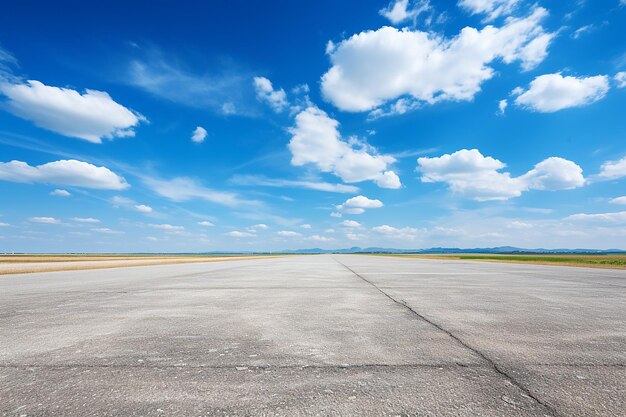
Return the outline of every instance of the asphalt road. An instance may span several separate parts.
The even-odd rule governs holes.
[[[625,416],[626,405],[626,271],[549,266],[413,259],[348,255],[328,255],[0,276],[0,416],[124,416],[303,415],[518,416]]]

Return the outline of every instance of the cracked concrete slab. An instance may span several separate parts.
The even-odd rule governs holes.
[[[624,324],[626,271],[342,255],[322,255],[208,263],[0,276],[0,416],[38,415],[351,415],[618,416],[626,405],[625,369],[626,328]]]

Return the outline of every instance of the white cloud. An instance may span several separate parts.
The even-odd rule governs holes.
[[[202,221],[198,222],[198,225],[206,227],[212,227],[215,225],[211,222],[207,221]]]
[[[464,149],[454,153],[432,158],[424,157],[418,158],[418,169],[422,174],[421,178],[422,182],[445,182],[453,192],[479,201],[502,200],[520,196],[522,192],[533,189],[538,190],[559,190],[576,188],[584,185],[585,181],[580,167],[571,161],[556,157],[549,158],[535,165],[533,169],[518,177],[513,177],[507,172],[499,172],[507,166],[500,161],[491,157],[485,157],[476,149],[468,150]]]
[[[547,47],[555,35],[544,31],[541,22],[547,15],[547,10],[536,6],[530,15],[524,18],[509,18],[502,27],[487,26],[480,30],[466,26],[455,38],[447,39],[436,33],[384,27],[374,31],[361,32],[331,47],[328,52],[333,66],[322,78],[322,91],[325,98],[342,110],[357,112],[373,110],[390,101],[403,100],[402,109],[413,108],[417,105],[406,99],[407,95],[414,102],[431,104],[443,101],[471,101],[479,91],[483,82],[493,77],[496,71],[488,65],[497,60],[509,64],[518,60],[524,70],[532,69],[547,56]]]
[[[292,231],[279,231],[276,233],[280,236],[287,237],[296,237],[301,235],[300,233]]]
[[[25,84],[0,83],[0,93],[4,94],[8,99],[6,106],[9,111],[17,116],[31,121],[39,127],[50,130],[65,136],[83,139],[93,143],[101,143],[103,138],[112,139],[118,137],[127,137],[136,135],[133,128],[146,119],[141,115],[132,111],[112,100],[108,93],[94,90],[86,90],[83,95],[73,89],[47,86],[37,80],[30,80]]]
[[[296,115],[296,125],[290,129],[292,136],[288,146],[292,154],[291,165],[300,166],[311,164],[315,166],[322,172],[331,172],[339,177],[344,181],[350,183],[369,180],[373,181],[379,186],[385,188],[397,188],[401,186],[400,181],[396,174],[388,168],[396,161],[392,156],[378,154],[375,149],[365,143],[355,140],[349,142],[342,140],[338,130],[339,123],[317,107],[310,107]]]
[[[365,212],[365,209],[381,208],[384,204],[379,200],[374,199],[370,199],[364,196],[360,195],[346,200],[343,204],[336,206],[336,209],[341,212],[349,214],[361,214]]]
[[[11,225],[7,223],[0,222],[0,227],[7,227]]]
[[[95,218],[87,218],[73,217],[72,220],[76,222],[85,223],[100,223],[100,220]]]
[[[92,228],[91,230],[95,232],[101,233],[114,234],[122,234],[125,232],[113,230],[109,228]]]
[[[123,207],[139,212],[143,214],[149,214],[153,212],[152,207],[142,204],[138,204],[133,200],[126,197],[119,196],[115,196],[110,200],[115,206],[119,206]]]
[[[231,207],[242,205],[259,205],[256,201],[242,199],[235,193],[219,191],[208,188],[202,185],[190,178],[182,177],[178,177],[168,180],[149,177],[142,177],[144,183],[160,196],[167,198],[173,201],[180,202],[188,201],[194,199],[199,199]]]
[[[344,206],[349,207],[355,207],[367,209],[378,208],[383,207],[383,203],[379,200],[375,199],[370,199],[364,196],[360,195],[359,196],[353,197],[349,199],[344,202]]]
[[[180,231],[184,230],[184,226],[176,226],[169,224],[148,224],[148,226],[157,229],[168,231]]]
[[[595,27],[593,24],[589,24],[581,27],[576,30],[575,31],[572,35],[572,38],[577,39],[579,38],[586,33],[587,33],[595,29]]]
[[[338,211],[338,213],[353,214],[363,214],[365,211],[365,209],[357,207],[346,207],[343,205],[337,205],[336,208]]]
[[[584,221],[604,222],[613,223],[626,223],[626,211],[622,211],[620,212],[602,213],[594,214],[590,214],[582,213],[571,215],[565,218],[565,220]]]
[[[254,77],[254,85],[257,98],[259,101],[266,102],[276,113],[282,112],[288,105],[285,91],[282,88],[278,90],[274,89],[270,80],[264,77]]]
[[[346,227],[355,228],[363,226],[360,223],[353,220],[345,220],[340,224]]]
[[[498,113],[496,113],[502,115],[505,113],[506,109],[508,106],[508,101],[505,99],[503,99],[499,101],[498,106]]]
[[[518,178],[525,184],[526,189],[543,190],[566,190],[581,187],[586,183],[582,173],[583,171],[578,165],[571,161],[557,157],[550,157],[536,164],[534,168]]]
[[[626,87],[626,71],[622,71],[615,74],[614,79],[617,84],[617,86],[618,88],[622,88]]]
[[[253,231],[260,230],[266,230],[270,227],[265,224],[261,223],[262,224],[256,224],[252,226],[251,226],[247,229],[255,230]]]
[[[236,175],[231,180],[232,183],[240,185],[253,185],[273,187],[284,188],[302,188],[320,191],[343,193],[355,193],[360,189],[352,185],[328,183],[321,181],[290,180],[270,178],[254,175]]]
[[[214,72],[196,73],[188,70],[189,66],[180,64],[183,60],[175,56],[168,56],[157,50],[146,48],[147,52],[145,57],[130,62],[125,76],[122,81],[145,91],[157,97],[186,106],[207,110],[226,115],[236,114],[250,116],[254,115],[251,105],[255,99],[250,87],[250,81],[251,75],[235,64],[222,61],[211,66]]]
[[[567,108],[584,106],[595,102],[601,99],[605,96],[609,89],[608,77],[604,75],[577,78],[572,76],[563,76],[559,73],[541,75],[537,77],[530,83],[530,87],[526,90],[518,89],[514,90],[514,93],[520,93],[515,100],[516,105],[536,111],[545,113],[558,111]]]
[[[529,229],[533,227],[532,224],[516,220],[512,221],[507,225],[508,228],[517,229]]]
[[[409,20],[413,20],[422,13],[429,11],[431,8],[428,0],[392,0],[386,8],[379,10],[379,14],[385,17],[393,24],[398,24]]]
[[[361,234],[358,234],[349,232],[345,234],[346,238],[352,241],[358,241],[364,238],[365,236]]]
[[[142,213],[147,214],[152,212],[153,210],[151,207],[143,204],[136,204],[138,205],[134,205],[134,209],[139,212]]]
[[[374,231],[380,233],[390,238],[400,239],[407,240],[413,240],[417,238],[418,230],[410,227],[398,228],[387,225],[382,225],[371,228]]]
[[[67,191],[68,190],[60,189],[56,189],[49,193],[49,195],[56,196],[64,197],[68,197],[72,194]]]
[[[37,223],[52,224],[59,224],[61,221],[57,219],[52,217],[33,217],[29,218],[30,223],[31,222]]]
[[[512,13],[517,6],[520,0],[459,0],[458,5],[472,14],[486,14],[485,21],[490,21],[502,16],[506,16]]]
[[[335,239],[331,237],[327,237],[319,235],[313,235],[306,238],[308,240],[319,242],[329,242],[334,240]]]
[[[204,141],[207,136],[207,132],[203,127],[199,126],[197,126],[192,133],[192,135],[191,140],[195,143],[200,143],[204,142]]]
[[[621,196],[623,197],[619,197],[611,199],[609,202],[615,204],[622,204],[626,205],[626,196]]]
[[[608,179],[606,180],[617,179],[626,176],[626,157],[624,157],[619,160],[615,161],[607,161],[601,165],[600,173],[597,175],[602,179]]]
[[[249,237],[255,237],[256,235],[252,233],[245,232],[239,231],[233,231],[225,233],[225,235],[238,238]]]
[[[0,162],[0,180],[24,183],[39,183],[72,186],[99,189],[120,190],[130,187],[123,177],[117,175],[105,167],[98,167],[85,162],[74,160],[60,160],[36,166],[31,166],[24,162],[14,160],[10,162],[4,163]]]
[[[306,229],[310,229],[313,227],[309,224],[303,224],[299,226],[301,227],[299,228]]]
[[[341,218],[342,216],[342,214],[337,212],[333,212],[329,215],[332,217],[337,218]]]

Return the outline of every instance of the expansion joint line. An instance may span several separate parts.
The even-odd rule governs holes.
[[[447,335],[465,348],[471,351],[491,366],[494,371],[520,390],[528,397],[544,408],[551,416],[558,417],[558,412],[550,405],[540,399],[511,375],[504,370],[493,360],[480,350],[472,346],[445,328],[422,315],[409,305],[403,300],[399,300],[390,295],[371,281],[361,275],[348,266],[333,257],[334,260],[348,270],[357,277],[374,288],[386,297],[395,303],[405,308],[418,318],[434,327]]]

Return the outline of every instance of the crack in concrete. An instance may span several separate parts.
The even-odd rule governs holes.
[[[504,378],[510,383],[519,389],[528,397],[544,408],[551,416],[558,417],[559,415],[556,409],[536,396],[533,392],[500,367],[495,361],[477,348],[472,346],[445,328],[424,316],[406,303],[406,301],[397,299],[388,294],[375,284],[358,273],[348,266],[333,257],[334,260],[352,273],[357,277],[373,287],[390,300],[408,310],[414,315],[447,335],[465,348],[471,351],[483,360],[498,374]]]
[[[81,363],[59,364],[54,365],[30,363],[9,363],[7,364],[0,364],[0,369],[16,369],[29,368],[52,369],[68,369],[85,368],[89,369],[104,368],[102,369],[111,368],[116,369],[120,368],[172,369],[225,369],[246,368],[252,370],[295,369],[345,369],[406,368],[452,369],[461,368],[478,369],[493,368],[492,363],[482,364],[464,364],[460,363],[448,364],[338,364],[334,364],[316,365],[312,364],[300,365],[258,365],[242,363],[242,364],[209,365],[199,364],[194,365],[184,364],[158,364],[152,363],[130,364],[89,364]],[[626,364],[547,364],[531,364],[531,366],[554,367],[612,367],[621,368],[626,367]]]
[[[262,365],[240,364],[216,365],[192,365],[182,364],[178,365],[174,364],[172,365],[143,363],[145,364],[60,364],[56,365],[34,364],[0,364],[0,369],[13,369],[30,368],[49,369],[104,368],[102,369],[111,368],[115,369],[122,368],[126,368],[135,369],[139,368],[154,369],[229,369],[244,368],[252,370],[293,369],[321,369],[325,370],[342,369],[367,369],[384,368],[382,369],[413,368],[446,369],[466,368],[475,369],[483,369],[487,366],[477,364],[469,365],[454,363],[456,364],[368,364],[320,365]]]

